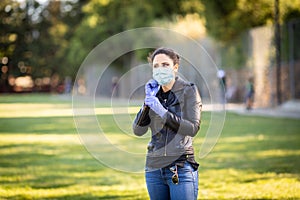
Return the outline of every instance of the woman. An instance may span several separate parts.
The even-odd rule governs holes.
[[[147,132],[150,127],[152,136],[147,148],[148,150],[146,158],[145,176],[148,192],[151,200],[185,199],[190,200],[197,199],[198,191],[198,164],[194,158],[194,150],[192,144],[192,139],[197,133],[200,127],[200,120],[202,104],[200,96],[196,86],[183,80],[176,76],[179,66],[179,57],[172,49],[164,48],[158,48],[148,58],[153,70],[153,78],[146,83],[145,88],[146,95],[143,108],[138,113],[134,121],[133,130],[136,135],[141,136]]]

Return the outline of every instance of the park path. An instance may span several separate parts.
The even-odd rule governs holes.
[[[89,105],[88,108],[74,105],[72,106],[70,96],[67,97],[70,103],[64,104],[41,103],[37,104],[33,103],[0,103],[1,108],[0,113],[2,118],[31,117],[49,117],[72,116],[76,115],[80,116],[85,115],[95,115],[128,114],[135,114],[139,111],[141,102],[140,101],[132,102],[129,104],[128,100],[122,99],[97,99],[96,103],[97,102],[104,102],[106,106],[102,107],[98,106],[94,107]],[[236,104],[230,103],[223,105],[222,104],[216,105],[203,102],[203,111],[223,111],[236,113],[241,115],[256,116],[276,117],[285,118],[300,119],[300,100],[294,100],[283,103],[281,106],[270,108],[255,108],[251,110],[246,110],[244,104]],[[82,105],[88,105],[87,103]]]
[[[266,108],[255,108],[251,110],[246,110],[244,105],[240,104],[227,104],[226,109],[227,111],[232,112],[243,115],[256,116],[263,116],[270,117],[283,118],[300,119],[300,100],[290,100],[292,101],[288,101],[277,107],[271,108],[270,107]]]

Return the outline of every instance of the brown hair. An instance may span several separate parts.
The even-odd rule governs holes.
[[[179,66],[179,62],[180,58],[178,54],[173,50],[169,48],[161,47],[157,49],[153,52],[149,54],[148,58],[148,62],[151,63],[152,63],[156,55],[160,54],[164,54],[170,57],[173,61],[174,65],[178,64]]]

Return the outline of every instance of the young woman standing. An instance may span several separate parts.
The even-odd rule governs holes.
[[[196,85],[185,81],[176,75],[179,67],[179,56],[172,49],[166,48],[158,48],[150,55],[148,59],[152,67],[153,74],[153,78],[146,83],[145,88],[146,95],[143,108],[138,112],[133,124],[133,130],[136,135],[141,136],[147,132],[149,127],[152,134],[151,140],[148,144],[145,171],[146,183],[149,195],[151,200],[178,200],[196,200],[198,193],[198,164],[195,160],[192,139],[197,133],[200,128],[200,121],[202,105],[200,96]]]

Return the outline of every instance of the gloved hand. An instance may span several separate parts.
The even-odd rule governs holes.
[[[167,112],[167,111],[162,105],[159,101],[157,97],[153,96],[146,96],[145,101],[145,105],[149,106],[152,110],[162,118],[163,118],[163,117]]]
[[[157,93],[159,89],[159,86],[156,80],[152,79],[151,79],[146,83],[145,88],[145,92],[146,96],[155,96]]]

